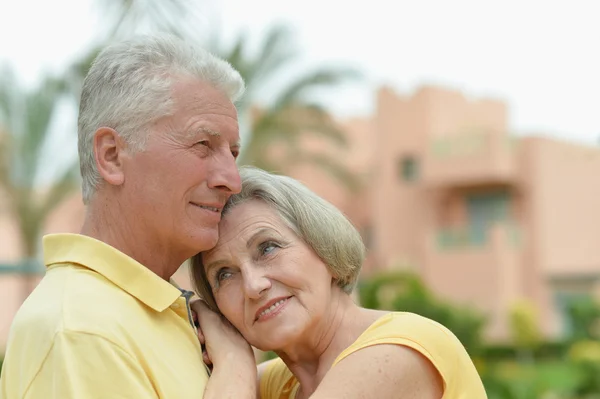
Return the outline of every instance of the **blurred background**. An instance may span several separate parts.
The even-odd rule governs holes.
[[[199,43],[231,62],[243,74],[249,90],[238,106],[243,147],[239,164],[251,164],[296,177],[344,211],[360,231],[369,250],[356,297],[366,307],[412,311],[434,319],[449,327],[467,347],[482,376],[490,398],[600,398],[600,194],[600,59],[598,52],[600,3],[596,1],[395,1],[344,2],[338,1],[210,0],[2,0],[0,4],[0,363],[12,317],[44,273],[40,251],[42,234],[78,231],[83,218],[77,155],[76,123],[79,88],[94,55],[108,42],[140,33],[168,31]],[[175,277],[183,286],[189,285],[185,264]]]

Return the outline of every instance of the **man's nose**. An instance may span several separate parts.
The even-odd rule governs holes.
[[[231,153],[227,153],[217,158],[216,163],[209,174],[208,181],[209,187],[220,190],[230,195],[239,193],[241,190],[241,179],[235,159]]]

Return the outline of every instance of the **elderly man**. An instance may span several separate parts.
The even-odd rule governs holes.
[[[83,198],[87,211],[81,234],[58,234],[44,237],[43,246],[47,272],[40,284],[22,306],[13,322],[0,384],[0,398],[150,398],[253,397],[256,391],[256,374],[243,374],[254,367],[235,367],[231,355],[217,363],[227,365],[214,370],[209,379],[188,305],[190,294],[173,285],[169,280],[183,262],[198,252],[212,248],[217,241],[222,208],[229,196],[240,191],[241,182],[235,162],[239,149],[239,134],[236,110],[233,103],[242,93],[244,84],[240,76],[229,64],[190,44],[170,36],[138,38],[109,46],[97,57],[84,83],[78,125],[78,136]]]

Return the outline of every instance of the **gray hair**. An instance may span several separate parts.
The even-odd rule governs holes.
[[[254,167],[241,167],[242,191],[230,197],[223,210],[223,216],[237,206],[249,200],[258,199],[273,207],[287,226],[312,249],[326,265],[341,289],[348,294],[354,289],[365,257],[365,246],[358,231],[340,210],[313,192],[300,182],[290,177],[272,174]],[[206,276],[201,253],[191,259],[191,276],[198,294],[204,299],[213,310],[217,309],[210,285]]]
[[[171,98],[172,84],[176,78],[191,77],[208,83],[225,94],[234,103],[240,98],[244,90],[244,82],[240,75],[229,63],[190,43],[169,35],[141,36],[106,47],[95,59],[84,81],[81,97],[78,124],[78,147],[82,180],[82,191],[84,203],[88,203],[101,181],[94,156],[93,139],[95,132],[101,127],[114,128],[134,151],[143,151],[147,138],[144,130],[162,117],[172,114],[173,102]]]

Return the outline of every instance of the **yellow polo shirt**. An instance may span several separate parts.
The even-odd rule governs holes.
[[[130,398],[201,398],[208,378],[195,330],[189,319],[187,295],[134,260],[110,246],[89,237],[75,234],[57,234],[44,237],[44,260],[47,267],[46,275],[18,312],[11,327],[0,383],[0,399],[40,398],[55,399]]]

